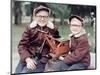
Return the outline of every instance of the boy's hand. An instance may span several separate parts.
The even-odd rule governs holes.
[[[51,53],[48,54],[54,59],[58,58],[57,57],[55,54]]]
[[[59,59],[60,60],[64,60],[64,57],[60,56]]]
[[[25,60],[27,64],[27,68],[30,69],[34,70],[35,68],[36,70],[36,66],[37,64],[35,60],[30,58],[31,57],[27,58],[25,59],[27,60]]]

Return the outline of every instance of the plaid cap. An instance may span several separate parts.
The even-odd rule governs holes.
[[[69,21],[70,23],[72,19],[75,18],[81,21],[82,23],[82,27],[84,24],[84,19],[80,16],[76,15],[72,15],[69,19]]]
[[[43,10],[48,12],[50,16],[51,10],[50,9],[44,6],[40,5],[39,7],[35,8],[33,12],[35,16],[39,11]]]

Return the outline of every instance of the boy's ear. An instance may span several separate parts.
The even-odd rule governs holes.
[[[85,27],[85,22],[84,18],[82,18],[83,22],[82,23],[83,27]]]

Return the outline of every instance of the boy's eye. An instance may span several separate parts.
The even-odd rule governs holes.
[[[42,16],[40,15],[35,17],[42,18],[48,18],[48,16]]]
[[[81,27],[82,25],[70,24],[69,23],[70,26],[75,27]]]

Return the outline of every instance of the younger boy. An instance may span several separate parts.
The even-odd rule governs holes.
[[[68,54],[64,57],[60,56],[59,59],[60,61],[55,63],[52,68],[52,71],[56,71],[71,70],[80,70],[87,69],[87,68],[90,64],[90,57],[89,46],[90,48],[89,44],[85,29],[84,28],[84,24],[83,20],[80,16],[74,15],[69,18],[69,23],[71,32],[70,37],[70,50],[69,54]]]

